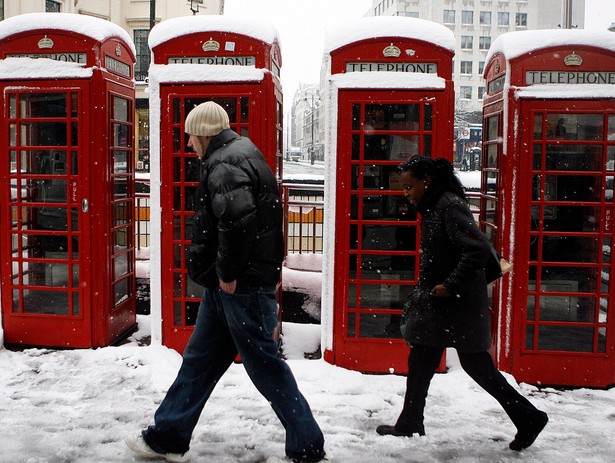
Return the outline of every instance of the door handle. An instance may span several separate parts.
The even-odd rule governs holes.
[[[85,213],[89,211],[89,201],[87,198],[83,198],[82,201],[81,205],[82,211],[83,212]]]

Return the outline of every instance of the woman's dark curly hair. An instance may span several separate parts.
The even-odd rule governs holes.
[[[467,201],[467,197],[464,189],[450,162],[444,158],[431,159],[430,157],[419,155],[414,155],[397,167],[398,172],[409,172],[415,177],[421,180],[430,177],[430,188],[436,188],[451,192],[457,195]]]

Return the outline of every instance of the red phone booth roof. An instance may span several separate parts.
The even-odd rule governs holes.
[[[364,40],[392,37],[404,38],[431,43],[454,52],[455,46],[455,40],[453,32],[447,27],[431,21],[407,17],[388,17],[380,16],[363,18],[338,24],[328,28],[325,35],[325,52],[329,53],[344,46]]]
[[[204,34],[210,31],[226,32],[243,35],[257,39],[268,44],[279,43],[279,38],[277,30],[271,25],[266,23],[245,18],[239,18],[224,16],[198,16],[194,15],[165,20],[154,27],[149,35],[148,42],[151,49],[165,42],[187,35],[199,33]]]
[[[80,34],[102,42],[114,37],[121,39],[130,49],[135,56],[136,54],[136,49],[132,40],[127,32],[117,25],[109,21],[103,19],[85,15],[66,13],[31,13],[16,16],[0,21],[0,42],[4,39],[13,35],[20,34],[25,32],[41,30],[51,30],[66,31]]]
[[[491,46],[485,60],[487,63],[493,58],[496,53],[500,53],[509,61],[520,56],[539,50],[558,47],[584,46],[607,50],[615,53],[615,33],[607,31],[593,31],[582,29],[554,29],[552,30],[541,30],[509,32],[498,36]]]

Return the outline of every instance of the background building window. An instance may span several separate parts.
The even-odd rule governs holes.
[[[527,27],[527,13],[516,13],[516,26]]]
[[[460,98],[463,99],[471,99],[472,97],[472,87],[470,86],[460,86]]]
[[[485,87],[483,86],[479,86],[478,89],[478,99],[483,99],[483,98],[485,91]]]
[[[149,29],[134,29],[134,40],[136,51],[136,61],[134,73],[136,81],[145,81],[148,75],[148,71],[150,63],[150,51],[148,45],[148,41]]]
[[[479,75],[482,75],[484,71],[484,69],[485,61],[479,61],[478,70]]]
[[[481,11],[480,14],[479,20],[481,25],[491,25],[492,15],[493,14],[489,11]]]
[[[470,74],[472,73],[473,63],[472,61],[461,61],[460,64],[460,73],[463,74]]]
[[[446,24],[454,24],[455,22],[455,10],[443,10],[443,23]]]
[[[498,12],[498,25],[503,26],[507,26],[510,24],[509,19],[509,13],[507,12]]]
[[[45,11],[48,12],[61,12],[61,4],[58,2],[51,0],[46,0],[45,5]]]
[[[406,12],[406,16],[408,17],[419,18],[419,12]]]
[[[4,0],[0,0],[0,21],[3,20],[4,20]]]
[[[471,36],[461,36],[461,48],[464,49],[472,49],[473,47],[473,37]]]
[[[479,39],[479,49],[482,50],[487,50],[490,48],[491,44],[491,37],[489,36],[481,36]]]
[[[473,25],[473,11],[469,10],[463,10],[462,13],[461,23],[464,25]]]

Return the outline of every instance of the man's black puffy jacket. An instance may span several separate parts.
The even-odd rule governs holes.
[[[187,266],[191,279],[205,287],[218,287],[218,278],[225,282],[237,281],[238,285],[254,286],[273,285],[278,284],[283,258],[283,213],[276,179],[263,155],[249,139],[227,129],[212,139],[206,151],[202,165],[192,233],[192,243],[187,252]]]

